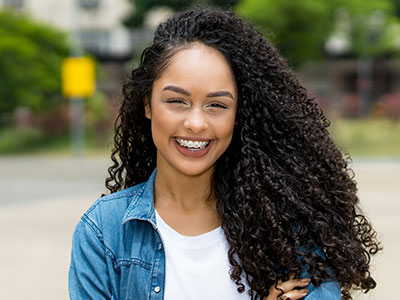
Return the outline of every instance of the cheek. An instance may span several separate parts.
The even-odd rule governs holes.
[[[217,128],[219,138],[225,140],[231,140],[233,133],[235,121],[235,114],[228,116],[222,121],[220,123],[219,121],[215,128]]]
[[[153,139],[155,140],[160,139],[169,139],[170,135],[171,137],[176,126],[175,122],[176,123],[175,119],[170,117],[168,113],[169,112],[161,111],[153,111],[151,122]]]

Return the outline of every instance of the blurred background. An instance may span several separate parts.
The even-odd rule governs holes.
[[[275,44],[331,121],[330,130],[340,148],[354,158],[352,164],[359,187],[360,205],[377,229],[385,248],[382,254],[372,260],[373,272],[378,282],[377,289],[365,295],[355,293],[354,299],[387,299],[397,294],[395,278],[400,262],[397,253],[400,246],[400,196],[400,0],[279,0],[19,0],[0,0],[0,187],[3,192],[0,198],[0,289],[3,299],[68,299],[67,286],[70,246],[73,230],[81,215],[105,191],[104,182],[110,162],[113,126],[121,98],[121,87],[127,75],[138,63],[141,52],[150,42],[156,25],[174,12],[193,4],[204,4],[233,9],[239,15],[249,20]]]

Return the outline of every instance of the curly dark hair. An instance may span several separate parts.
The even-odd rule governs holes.
[[[306,265],[313,284],[317,286],[326,280],[337,280],[341,285],[343,299],[352,299],[350,292],[354,288],[366,291],[374,288],[376,284],[369,272],[370,257],[381,249],[374,230],[358,206],[357,188],[353,173],[349,166],[350,156],[342,154],[328,133],[329,122],[275,48],[249,23],[229,12],[198,6],[177,14],[157,27],[152,45],[144,50],[139,66],[133,70],[131,76],[123,87],[123,99],[115,127],[115,145],[111,157],[114,164],[108,169],[110,176],[106,180],[106,187],[112,192],[146,181],[156,165],[156,149],[152,139],[150,122],[145,116],[145,103],[150,97],[153,83],[168,65],[174,54],[196,42],[215,48],[223,54],[233,70],[238,90],[238,107],[232,143],[216,163],[213,179],[214,191],[217,197],[217,210],[220,216],[223,230],[230,245],[228,256],[231,266],[231,278],[238,286],[238,292],[244,292],[243,278],[249,283],[251,299],[260,299],[268,295],[269,287],[281,280],[287,280],[292,272],[299,277]]]

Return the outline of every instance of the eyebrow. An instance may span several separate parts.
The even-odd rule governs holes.
[[[163,88],[163,91],[166,90],[174,91],[175,92],[186,95],[187,96],[191,96],[191,93],[188,91],[184,89],[177,86],[172,85],[168,85]]]
[[[168,90],[176,92],[187,96],[191,96],[191,93],[188,91],[180,87],[172,85],[168,85],[163,88],[163,92],[164,90]],[[206,95],[206,97],[210,98],[215,97],[219,97],[223,96],[231,98],[233,101],[234,99],[234,98],[232,94],[228,91],[218,91],[214,92],[211,92]]]

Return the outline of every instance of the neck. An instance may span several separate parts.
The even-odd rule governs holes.
[[[203,208],[206,206],[215,208],[215,197],[212,191],[212,168],[204,173],[194,176],[183,174],[169,166],[161,165],[163,166],[157,166],[157,170],[155,182],[155,207],[160,206],[171,205],[180,210],[190,212]]]

